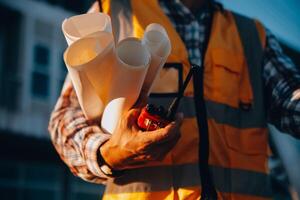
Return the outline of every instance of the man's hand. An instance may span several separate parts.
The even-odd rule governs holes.
[[[171,123],[164,128],[154,131],[144,132],[139,129],[136,123],[137,118],[140,112],[140,109],[132,109],[121,119],[119,124],[112,136],[105,144],[101,146],[100,151],[103,158],[113,169],[118,170],[133,168],[150,161],[162,160],[167,153],[175,146],[180,137],[180,126],[183,120],[183,114],[178,114],[175,121]]]
[[[300,89],[297,89],[297,90],[293,92],[293,97],[292,95],[291,101],[298,100],[300,99]]]

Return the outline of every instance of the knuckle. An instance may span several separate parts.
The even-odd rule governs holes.
[[[166,129],[165,127],[165,129],[161,131],[161,135],[164,136],[168,136],[170,133],[169,129]]]
[[[174,129],[174,124],[171,124],[171,125],[164,128],[165,133],[167,134],[173,131]]]
[[[155,142],[153,140],[145,137],[146,138],[144,138],[140,141],[141,143],[141,147],[142,145],[145,150],[151,148],[151,145]]]
[[[154,161],[155,160],[155,156],[151,154],[149,154],[145,156],[145,160],[150,161]]]
[[[141,144],[143,145],[139,145],[139,146],[136,150],[136,154],[146,154],[149,150],[149,145],[147,144]]]

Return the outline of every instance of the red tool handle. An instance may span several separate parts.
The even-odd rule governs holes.
[[[170,108],[166,111],[163,107],[155,107],[155,106],[151,104],[147,104],[147,106],[143,108],[137,120],[137,123],[139,127],[143,130],[147,131],[151,131],[159,129],[164,127],[173,120],[174,120],[175,116],[176,113],[179,106],[180,99],[183,97],[183,94],[194,72],[198,66],[194,65],[193,64],[184,82],[182,87],[179,92],[178,95],[173,101],[169,107]]]
[[[147,106],[143,108],[138,118],[137,123],[139,127],[140,128],[145,131],[153,131],[158,129],[161,128],[165,127],[169,122],[160,116],[156,114],[152,114],[147,110]]]

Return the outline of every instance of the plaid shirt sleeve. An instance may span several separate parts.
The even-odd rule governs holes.
[[[267,103],[269,114],[269,121],[273,124],[280,130],[288,133],[295,137],[300,138],[300,100],[292,100],[293,92],[300,88],[300,68],[294,65],[291,59],[284,54],[276,38],[267,29],[267,40],[263,63],[264,67],[263,73],[263,77],[265,81],[266,91],[266,95]]]
[[[89,182],[100,183],[104,184],[107,178],[100,170],[97,160],[97,156],[100,146],[110,138],[110,135],[103,133],[98,125],[100,122],[86,120],[80,106],[69,76],[67,76],[61,94],[51,115],[48,129],[49,129],[51,139],[54,146],[61,158],[68,166],[74,175],[79,177]],[[98,12],[98,5],[96,1],[88,12]]]
[[[79,105],[78,100],[69,77],[67,76],[62,92],[59,98],[51,116],[49,126],[48,127],[53,145],[59,154],[61,158],[69,167],[74,175],[78,176],[87,181],[98,183],[105,183],[106,177],[101,171],[97,162],[97,155],[99,151],[99,146],[109,139],[110,135],[103,133],[97,124],[100,122],[86,120],[82,111]]]

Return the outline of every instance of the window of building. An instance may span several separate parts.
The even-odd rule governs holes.
[[[49,73],[50,53],[50,49],[45,45],[40,44],[36,44],[34,47],[33,62],[34,66],[33,67],[32,75],[31,88],[31,92],[34,97],[45,99],[49,96],[49,84],[50,80]]]
[[[20,53],[16,47],[19,47],[20,43],[20,35],[21,21],[22,17],[20,12],[16,11],[4,6],[0,5],[0,44],[0,55],[0,92],[1,90],[0,106],[11,111],[17,110],[20,96],[21,82],[20,75]]]
[[[29,199],[33,200],[37,199],[54,200],[62,200],[61,196],[62,190],[61,177],[63,174],[62,170],[58,167],[54,165],[46,165],[34,163],[28,163],[9,161],[5,161],[0,167],[1,171],[0,176],[0,184],[1,200],[24,200]]]
[[[95,200],[100,199],[103,194],[104,188],[102,185],[88,183],[74,176],[62,165],[46,163],[34,162],[9,161],[5,160],[0,166],[0,184],[1,200],[73,200]]]

